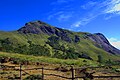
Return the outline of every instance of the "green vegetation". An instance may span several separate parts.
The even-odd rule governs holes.
[[[84,40],[85,33],[78,33],[77,36],[78,34],[80,38],[80,42],[75,43],[73,42],[70,43],[62,40],[59,37],[55,36],[49,36],[45,34],[21,34],[17,32],[0,32],[0,51],[13,53],[17,53],[30,55],[41,56],[45,56],[62,59],[74,59],[83,58],[91,60],[97,61],[99,57],[98,56],[98,55],[102,55],[103,57],[103,61],[109,60],[110,59],[115,60],[119,60],[119,57],[114,55],[109,54],[105,51],[101,49],[96,47],[92,41],[85,39]],[[86,34],[88,34],[87,32]],[[75,34],[76,36],[76,33]]]
[[[15,53],[17,55],[21,54],[25,55],[23,61],[26,60],[27,56],[33,56],[36,58],[35,56],[42,57],[39,59],[43,58],[48,59],[49,56],[49,60],[48,61],[52,62],[61,59],[65,59],[61,61],[67,60],[72,61],[69,63],[72,64],[80,64],[79,60],[85,59],[84,62],[88,61],[92,62],[107,63],[110,59],[113,61],[118,61],[120,57],[117,55],[111,54],[105,51],[101,46],[101,45],[93,41],[89,38],[88,39],[88,35],[92,36],[91,38],[95,36],[93,33],[93,35],[89,33],[85,32],[74,32],[58,28],[51,26],[45,23],[40,21],[35,21],[37,22],[32,22],[26,23],[25,27],[24,27],[17,31],[7,32],[0,31],[0,51],[3,52],[7,52],[11,55],[8,56],[14,55],[11,53]],[[49,61],[52,59],[56,59],[57,60]],[[69,62],[64,62],[66,63],[68,63]],[[103,36],[101,39],[103,38],[104,40]],[[21,60],[21,59],[22,58],[18,59]],[[29,59],[31,60],[32,59],[28,58]],[[32,60],[33,62],[34,60],[34,59]],[[70,60],[75,60],[73,61]],[[16,62],[17,64],[17,61]]]
[[[98,55],[98,62],[102,63],[103,61],[103,59],[101,55]]]
[[[40,63],[46,63],[55,64],[70,65],[85,66],[96,66],[99,64],[95,61],[93,61],[81,58],[76,60],[70,59],[65,59],[67,60],[62,59],[52,58],[41,56],[40,58],[39,56],[25,55],[21,54],[13,53],[0,52],[0,59],[6,59],[8,62],[8,59],[12,59],[13,61],[13,63],[18,64],[28,62],[31,64],[36,64],[37,62]]]

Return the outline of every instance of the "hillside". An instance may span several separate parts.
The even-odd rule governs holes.
[[[25,24],[25,26],[16,31],[7,32],[1,31],[0,32],[0,51],[5,52],[14,53],[18,53],[28,55],[41,56],[45,56],[53,58],[66,59],[75,59],[82,58],[95,61],[103,62],[109,60],[113,60],[118,61],[119,59],[120,54],[120,50],[119,50],[112,46],[103,34],[99,33],[91,34],[92,33],[82,32],[75,32],[59,28],[55,27],[52,26],[41,21],[33,21],[35,22],[30,22]]]

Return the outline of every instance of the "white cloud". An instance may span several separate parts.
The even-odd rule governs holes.
[[[96,2],[90,1],[86,3],[87,4],[80,6],[83,8],[81,9],[86,9],[86,10],[90,9],[91,10],[87,11],[87,15],[85,12],[85,15],[71,25],[72,29],[74,27],[78,27],[83,26],[87,24],[100,15],[104,14],[103,13],[103,11],[105,8],[108,2],[108,0],[105,1],[101,2],[103,1],[99,2]],[[104,9],[103,9],[103,8],[104,8]]]
[[[70,20],[68,19],[72,17],[72,15],[70,14],[62,14],[58,16],[60,17],[56,18],[60,21],[65,21]]]
[[[65,21],[69,20],[72,16],[73,12],[71,12],[59,11],[60,12],[52,13],[48,16],[48,20],[55,19],[53,20],[57,19],[59,21]]]
[[[116,14],[120,14],[120,0],[112,0],[107,7],[107,10],[106,8],[105,13],[111,13]]]
[[[115,41],[117,42],[111,42],[112,45],[117,48],[120,49],[120,41]]]
[[[48,20],[49,20],[55,17],[56,16],[60,15],[64,13],[64,11],[61,11],[54,13],[48,16]]]
[[[104,19],[107,20],[108,20],[115,16],[114,14],[105,14]]]
[[[115,14],[120,14],[120,0],[109,0],[95,1],[89,0],[91,1],[87,2],[83,5],[81,6],[80,4],[78,7],[73,9],[73,7],[68,4],[65,5],[68,7],[63,6],[63,7],[60,5],[59,8],[55,8],[56,10],[51,11],[51,13],[49,17],[48,16],[48,20],[54,19],[60,21],[68,21],[72,20],[70,21],[74,20],[71,24],[71,28],[74,29],[72,28],[77,28],[81,26],[83,26],[87,24],[92,21],[92,20],[96,18],[100,15],[103,15],[105,20],[107,20],[113,17],[115,17]],[[58,6],[60,4],[63,4],[73,1],[75,2],[77,0],[55,0],[57,1],[53,2],[53,4]],[[85,9],[85,13],[83,10],[83,12],[77,11],[80,9],[82,9],[80,8]],[[78,5],[77,2],[76,5]],[[61,10],[63,11],[60,11]]]
[[[97,2],[89,1],[89,2],[81,6],[83,9],[87,9],[93,7],[97,4]]]
[[[90,1],[83,5],[82,6],[83,9],[91,9],[87,14],[80,19],[75,22],[70,26],[74,27],[79,27],[87,24],[94,19],[100,15],[105,15],[104,18],[106,20],[107,20],[115,16],[115,14],[120,14],[120,0],[103,0],[105,1],[95,2]]]
[[[109,41],[114,42],[119,40],[115,38],[110,38]]]
[[[81,21],[79,21],[71,25],[71,28],[78,27],[80,27],[82,25]]]
[[[115,38],[111,38],[109,39],[108,39],[111,44],[115,47],[119,49],[120,49],[120,40],[119,40]]]
[[[94,15],[95,13],[94,14],[90,14],[87,16],[83,18],[82,18],[71,25],[71,28],[75,28],[83,26],[87,24],[92,20],[98,16],[99,14]]]

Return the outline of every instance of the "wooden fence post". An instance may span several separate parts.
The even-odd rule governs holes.
[[[20,80],[22,80],[22,65],[20,63]]]
[[[71,66],[72,76],[72,80],[74,80],[74,70],[73,66]]]
[[[44,68],[42,66],[42,80],[44,80]]]

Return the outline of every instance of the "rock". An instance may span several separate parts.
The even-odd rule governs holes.
[[[38,28],[44,33],[50,35],[55,34],[55,29],[51,27],[43,26]]]
[[[120,50],[118,50],[118,49],[111,45],[104,35],[100,33],[96,33],[94,34],[88,34],[87,37],[91,40],[93,41],[98,45],[102,47],[100,48],[103,49],[109,53],[116,55],[116,54],[120,54]],[[99,46],[95,46],[97,47]]]
[[[69,42],[73,41],[72,40],[67,34],[68,34],[70,33],[66,30],[61,29],[59,28],[53,27],[43,22],[39,21],[34,21],[36,22],[30,22],[25,24],[25,26],[18,30],[18,32],[26,34],[32,33],[33,34],[41,34],[41,33],[45,34],[50,35],[50,36],[55,34],[56,35],[62,39],[63,40]],[[76,38],[78,39],[77,36]],[[76,41],[78,41],[77,39]]]
[[[79,36],[75,35],[74,43],[75,41],[76,43],[80,41],[80,40]]]
[[[55,32],[55,34],[63,40],[69,42],[73,41],[72,40],[68,35],[70,33],[65,31],[65,30],[58,28],[57,29]]]

